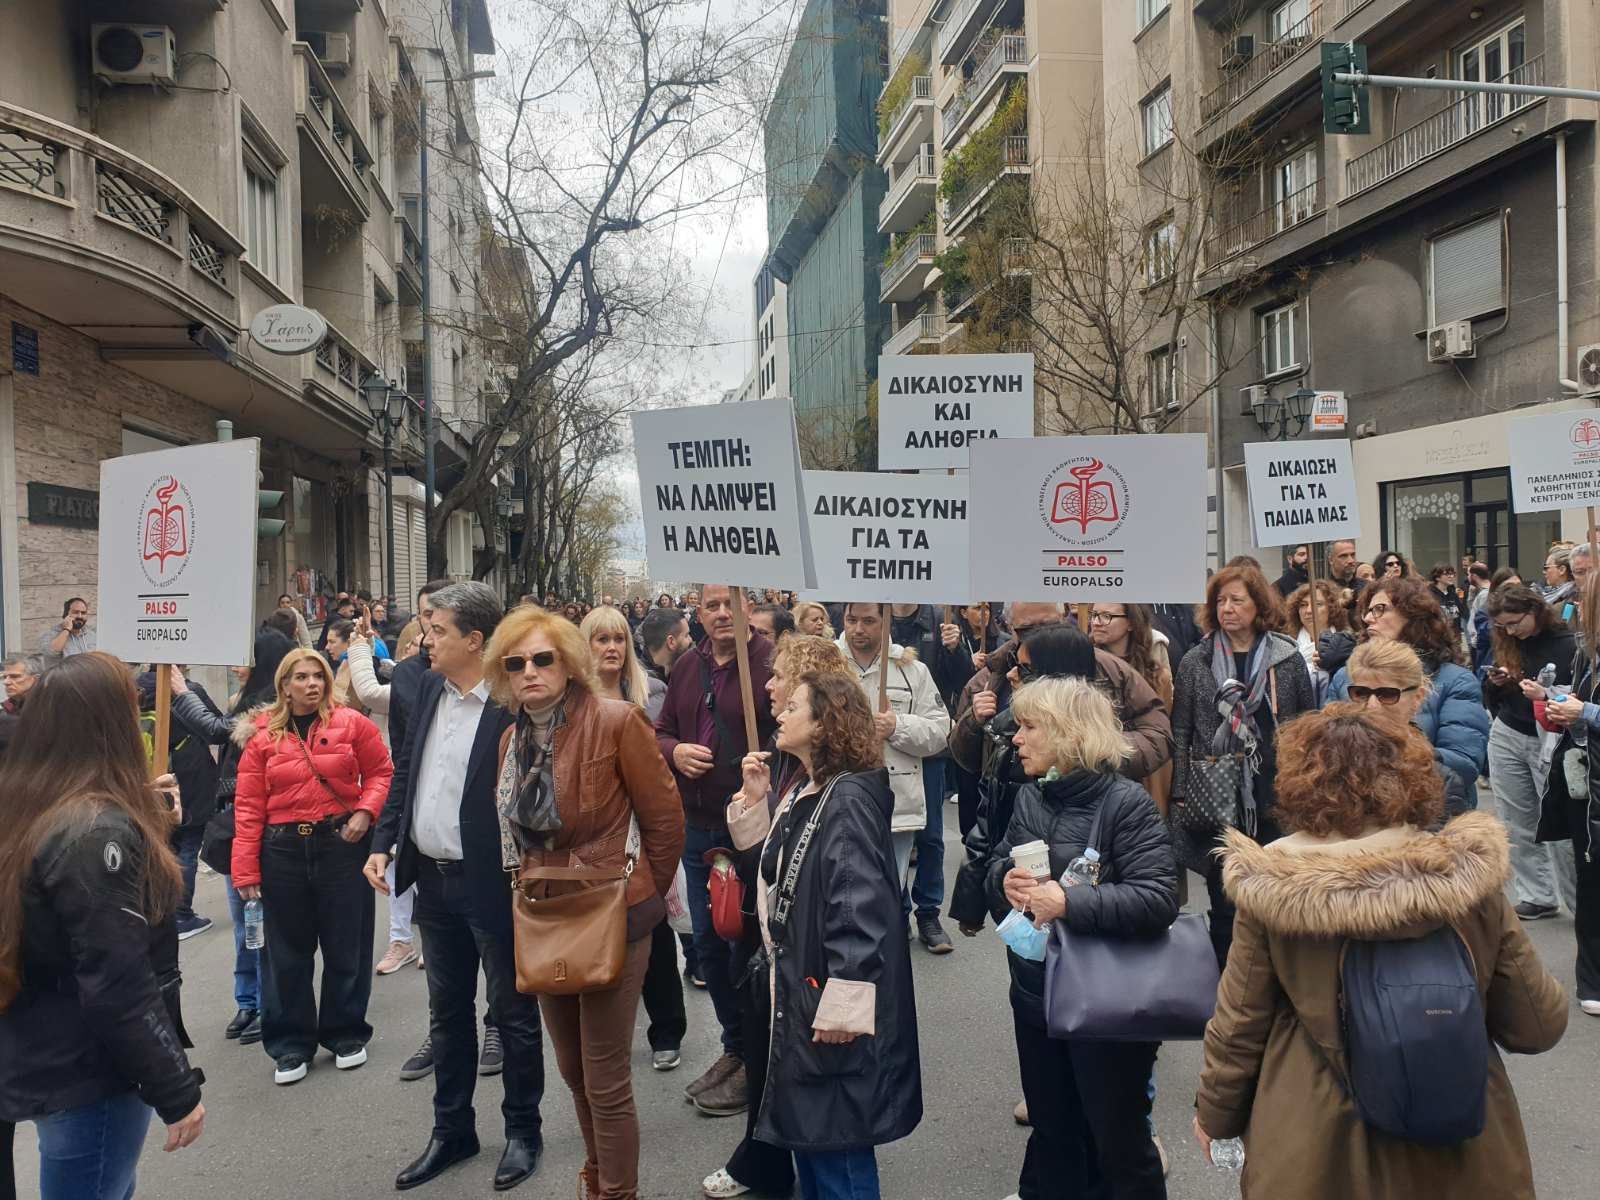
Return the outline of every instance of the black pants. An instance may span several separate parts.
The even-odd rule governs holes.
[[[964,840],[976,823],[982,796],[981,784],[978,778],[951,759],[948,768],[956,787],[958,798],[958,822],[961,836]],[[1001,830],[992,839],[998,841],[1005,831]]]
[[[766,974],[759,971],[747,979],[747,968],[754,945],[746,940],[735,948],[732,966],[739,998],[746,1054],[745,1063],[750,1101],[744,1138],[729,1159],[725,1168],[734,1179],[761,1196],[788,1196],[793,1191],[796,1179],[793,1154],[788,1150],[756,1139],[755,1132],[766,1082],[769,1054],[769,1019],[770,999]]]
[[[1220,969],[1225,969],[1229,951],[1231,947],[1236,906],[1226,894],[1223,885],[1223,862],[1219,855],[1207,854],[1204,873],[1209,901],[1209,935]],[[1264,813],[1259,816],[1255,840],[1263,846],[1282,837],[1281,831],[1271,818]],[[1220,837],[1211,844],[1213,848],[1221,844]]]
[[[333,828],[321,825],[304,837],[293,830],[267,833],[262,842],[260,861],[265,944],[261,965],[262,1045],[273,1060],[294,1054],[310,1061],[319,1044],[331,1050],[351,1045],[365,1045],[373,1034],[366,1015],[372,985],[375,895],[361,871],[370,852],[371,832],[352,844],[345,842]],[[315,960],[319,948],[322,955],[320,1005],[314,989]]]
[[[518,992],[509,919],[491,926],[473,907],[470,888],[460,863],[437,863],[421,854],[413,923],[423,932],[434,1060],[434,1137],[459,1138],[475,1134],[475,1113],[472,1102],[478,1067],[477,1025],[474,1012],[480,963],[485,977],[488,1006],[501,1037],[504,1054],[502,1112],[506,1137],[539,1138],[541,1131],[540,1105],[545,1083],[540,1016],[536,997]]]
[[[1576,974],[1577,999],[1581,1000],[1600,1000],[1600,840],[1591,847],[1587,830],[1588,800],[1569,800],[1566,813],[1568,826],[1573,832],[1572,846],[1576,869],[1576,888],[1575,931],[1577,943]],[[1592,861],[1584,860],[1587,853]]]
[[[1148,1088],[1158,1049],[1158,1043],[1120,1043],[1051,1039],[1045,1030],[1013,1011],[1015,1035],[1031,1129],[1018,1189],[1022,1200],[1165,1200],[1167,1191],[1148,1120],[1152,1108]]]
[[[682,979],[678,970],[677,935],[664,918],[652,932],[650,953],[642,991],[643,1004],[649,1017],[647,1036],[652,1051],[680,1049],[687,1028]]]

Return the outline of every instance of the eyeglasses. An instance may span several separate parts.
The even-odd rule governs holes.
[[[1504,621],[1496,621],[1493,623],[1496,630],[1505,633],[1511,633],[1520,627],[1528,614],[1522,614],[1517,616],[1508,622]]]
[[[513,675],[522,673],[530,662],[536,669],[544,669],[553,665],[557,659],[557,654],[554,650],[539,651],[530,656],[512,655],[501,658],[502,665],[506,672]]]
[[[1395,610],[1392,605],[1374,603],[1367,608],[1367,616],[1374,618],[1379,618]]]
[[[1398,688],[1394,687],[1372,687],[1350,684],[1347,688],[1348,699],[1359,704],[1366,704],[1374,695],[1382,706],[1393,706],[1398,703],[1402,695],[1417,690],[1415,687]]]
[[[1101,611],[1093,611],[1090,615],[1090,620],[1092,624],[1108,624],[1117,620],[1127,619],[1125,613],[1112,613]]]

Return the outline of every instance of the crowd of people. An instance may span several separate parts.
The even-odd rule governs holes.
[[[1600,727],[1600,579],[1586,547],[1553,546],[1542,590],[1471,561],[1421,574],[1397,552],[1359,563],[1353,542],[1334,542],[1316,580],[1308,547],[1293,548],[1275,582],[1249,557],[1211,573],[1202,604],[825,604],[710,582],[683,593],[585,603],[529,595],[509,611],[483,583],[430,581],[408,615],[393,599],[341,592],[315,636],[291,596],[263,621],[232,696],[215,700],[176,666],[136,672],[96,647],[87,603],[72,598],[38,653],[0,663],[0,789],[11,817],[0,831],[0,1121],[37,1124],[44,1198],[129,1197],[152,1110],[176,1151],[202,1136],[205,1112],[179,1000],[178,943],[211,927],[192,903],[202,862],[224,875],[234,939],[234,1014],[222,1036],[266,1050],[274,1084],[292,1087],[327,1053],[340,1072],[366,1064],[373,980],[414,965],[427,976],[429,1033],[400,1075],[433,1080],[433,1127],[394,1186],[417,1188],[480,1151],[473,1097],[479,1075],[501,1076],[503,1141],[493,1186],[508,1191],[539,1170],[547,1040],[585,1142],[579,1197],[628,1200],[641,1194],[641,1131],[631,1075],[633,1027],[643,1001],[652,1069],[681,1065],[688,987],[707,991],[720,1049],[683,1091],[701,1113],[746,1118],[701,1183],[705,1195],[867,1200],[880,1194],[875,1149],[915,1130],[924,1111],[912,950],[947,957],[961,935],[1004,940],[1026,1145],[1012,1200],[1066,1196],[1165,1197],[1167,1155],[1152,1121],[1160,1044],[1171,1034],[1132,1013],[1119,1040],[1074,1035],[1054,1009],[1050,981],[1074,946],[1173,943],[1191,872],[1205,882],[1209,940],[1197,938],[1211,1001],[1192,1131],[1204,1150],[1242,1137],[1246,1196],[1532,1196],[1529,1154],[1499,1051],[1543,1052],[1565,1032],[1568,999],[1534,954],[1521,923],[1573,912],[1580,1011],[1600,1017],[1600,882],[1588,736]],[[1380,978],[1389,948],[1441,936],[1472,1004],[1453,1072],[1414,1072],[1395,1118],[1362,1084],[1380,1065],[1343,1010],[1353,969]],[[1475,1125],[1406,1124],[1446,1087],[1478,1100]],[[168,775],[150,781],[158,671],[172,690]],[[945,806],[954,800],[962,857],[946,896]],[[1448,1034],[1412,1048],[1420,1063],[1452,1049]],[[1477,811],[1486,773],[1495,813]]]

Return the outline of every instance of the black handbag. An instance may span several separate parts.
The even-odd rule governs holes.
[[[231,876],[232,870],[231,858],[235,831],[234,809],[231,803],[213,814],[204,827],[199,855],[201,860],[219,874]]]
[[[1221,830],[1238,825],[1243,776],[1243,753],[1236,753],[1218,757],[1191,759],[1182,803],[1172,806],[1173,823],[1180,828],[1196,834],[1213,834]]]
[[[1150,1042],[1200,1039],[1214,1011],[1220,974],[1203,916],[1181,913],[1168,929],[1150,938],[1119,938],[1073,931],[1061,920],[1052,922],[1045,963],[1044,1008],[1049,1036],[1060,1039]],[[1096,813],[1088,844],[1107,853],[1099,838],[1103,808]],[[1102,864],[1102,877],[1116,874],[1114,855]]]

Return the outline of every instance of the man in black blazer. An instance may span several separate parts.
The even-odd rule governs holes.
[[[480,583],[458,583],[432,594],[426,630],[433,669],[421,677],[403,748],[395,745],[396,770],[373,845],[396,848],[395,888],[418,885],[413,921],[423,935],[430,1002],[430,1029],[435,1064],[434,1127],[426,1149],[395,1180],[400,1191],[424,1183],[479,1150],[472,1099],[477,1070],[476,982],[480,961],[504,1048],[504,1118],[507,1143],[494,1179],[496,1190],[512,1188],[536,1171],[542,1147],[540,1105],[544,1087],[541,1026],[536,998],[516,991],[509,880],[502,867],[499,818],[495,802],[499,740],[513,717],[490,699],[482,678],[482,654],[504,611],[492,589]],[[374,853],[364,869],[373,887],[386,892],[387,853]]]

